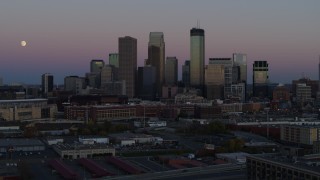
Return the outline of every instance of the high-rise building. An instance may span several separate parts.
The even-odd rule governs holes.
[[[102,67],[104,67],[105,64],[103,60],[91,60],[90,65],[90,72],[93,73],[97,73],[101,71]]]
[[[100,88],[101,84],[100,83],[101,80],[100,79],[101,69],[100,72],[94,72],[86,73],[85,75],[86,81],[86,85],[93,88]]]
[[[4,78],[0,77],[0,86],[3,86],[3,79]]]
[[[256,97],[264,98],[268,96],[268,88],[269,80],[268,69],[268,65],[267,61],[254,61],[253,68],[253,96]]]
[[[205,39],[204,30],[202,29],[196,28],[192,28],[190,31],[190,85],[193,86],[203,86],[204,84],[204,71],[205,61]]]
[[[205,79],[206,91],[206,95],[207,99],[223,99],[225,78],[224,74],[225,70],[224,65],[220,64],[208,64],[205,68]]]
[[[303,107],[306,103],[311,102],[315,101],[314,100],[311,95],[311,86],[309,86],[306,84],[297,84],[296,87],[296,92],[295,90],[296,98],[296,102]]]
[[[239,67],[239,71],[237,75],[238,77],[236,78],[240,81],[239,82],[243,83],[247,83],[247,56],[246,54],[234,53],[233,56],[233,60],[234,66]]]
[[[156,68],[152,66],[146,66],[142,67],[138,67],[138,84],[137,82],[138,88],[138,93],[139,98],[146,100],[154,100],[156,97]]]
[[[114,67],[119,68],[119,54],[117,53],[110,53],[109,56],[109,65],[113,65]]]
[[[168,57],[166,58],[165,71],[165,81],[166,85],[177,85],[178,79],[178,59],[175,57]]]
[[[190,84],[190,60],[186,60],[183,66],[182,67],[182,81],[184,85],[185,86],[189,86]]]
[[[119,63],[119,80],[125,80],[126,94],[129,98],[133,98],[135,95],[135,89],[137,65],[137,39],[133,38],[129,36],[124,36],[126,37],[120,37],[118,40]]]
[[[76,94],[80,94],[82,89],[84,88],[85,84],[85,78],[83,78],[76,76],[68,76],[64,78],[64,90],[67,91],[71,91]]]
[[[101,82],[101,86],[104,82],[105,83],[109,82],[114,81],[113,76],[113,67],[115,66],[109,65],[105,65],[101,70],[100,76],[101,76],[100,78]]]
[[[53,89],[53,82],[54,80],[53,75],[49,74],[50,73],[46,73],[42,75],[42,95],[45,97],[47,97],[49,93],[52,93]]]
[[[156,69],[156,77],[157,95],[160,96],[161,96],[162,85],[164,84],[165,78],[165,74],[164,76],[165,70],[165,47],[164,36],[162,32],[150,32],[149,36],[148,51],[148,65],[154,66]]]
[[[233,62],[231,58],[210,58],[209,61],[209,65],[214,65],[212,64],[218,65],[222,65],[224,68],[224,98],[226,99],[232,96],[232,90],[231,86],[233,82],[233,74],[232,76],[233,68]]]

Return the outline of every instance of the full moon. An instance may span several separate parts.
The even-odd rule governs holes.
[[[22,45],[23,47],[27,45],[27,42],[25,41],[21,41],[20,45],[21,43],[21,47]]]

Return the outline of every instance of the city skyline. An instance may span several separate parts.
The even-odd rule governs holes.
[[[137,39],[138,57],[138,66],[143,66],[143,62],[148,56],[148,36],[150,32],[163,32],[165,37],[166,49],[165,57],[175,56],[178,60],[179,72],[179,79],[181,79],[181,67],[185,60],[190,58],[189,41],[190,43],[189,30],[197,25],[197,20],[200,20],[200,28],[205,30],[206,36],[205,45],[206,49],[205,64],[208,64],[209,58],[232,57],[232,53],[242,53],[247,54],[248,73],[248,83],[251,84],[253,62],[260,59],[268,60],[270,82],[289,83],[294,79],[300,78],[303,74],[313,79],[318,79],[318,65],[320,50],[320,37],[317,32],[320,28],[318,7],[320,2],[316,1],[310,1],[304,2],[296,0],[279,2],[274,0],[266,2],[256,2],[252,0],[232,1],[204,1],[200,4],[195,2],[178,0],[174,1],[154,1],[138,0],[133,2],[127,1],[95,1],[91,2],[81,1],[71,2],[56,1],[52,2],[24,1],[16,1],[0,2],[0,18],[1,22],[0,43],[0,59],[1,63],[0,76],[6,84],[21,82],[35,84],[41,84],[41,75],[47,73],[53,74],[56,84],[63,84],[63,77],[74,75],[82,76],[90,70],[90,60],[95,59],[102,59],[108,64],[108,54],[117,52],[117,41],[119,37],[130,36]],[[24,40],[28,42],[24,48],[19,44]]]

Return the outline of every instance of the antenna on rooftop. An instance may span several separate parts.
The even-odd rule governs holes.
[[[199,30],[200,26],[200,22],[201,21],[197,20],[197,27]]]

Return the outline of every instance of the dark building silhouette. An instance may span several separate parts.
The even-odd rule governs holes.
[[[42,95],[45,97],[49,96],[47,95],[53,92],[53,85],[54,81],[53,83],[54,80],[53,75],[49,74],[50,73],[46,73],[42,75]]]
[[[135,91],[136,85],[136,81],[137,61],[137,39],[127,36],[123,37],[120,37],[118,40],[119,61],[119,80],[125,80],[126,94],[129,98],[133,98],[135,95],[136,89]]]

